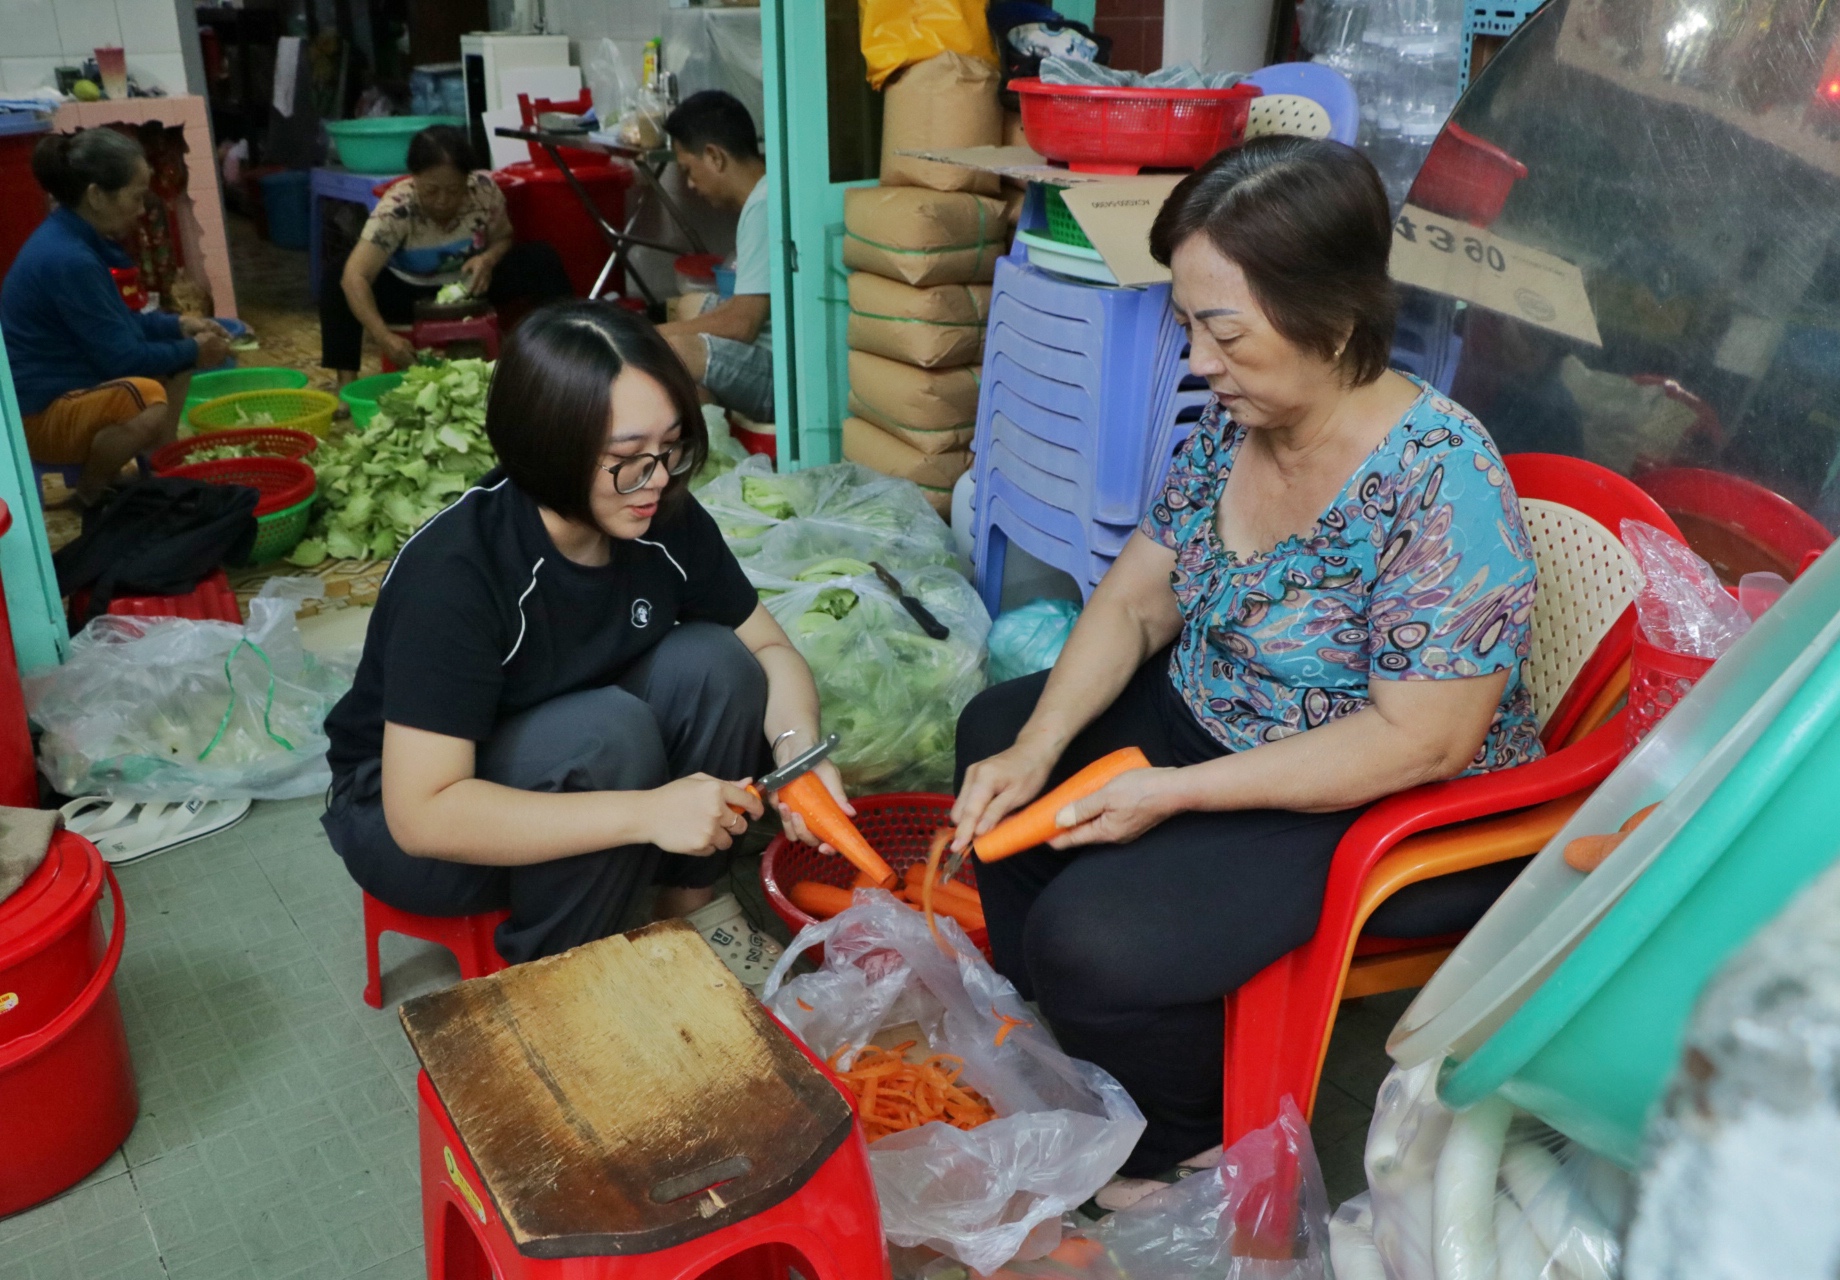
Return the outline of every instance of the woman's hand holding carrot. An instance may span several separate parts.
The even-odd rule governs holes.
[[[1019,742],[1007,750],[970,766],[950,815],[955,828],[950,848],[956,853],[965,850],[976,837],[986,834],[1004,818],[1040,794],[1059,755]]]
[[[1136,768],[1119,775],[1093,794],[1065,805],[1054,817],[1060,832],[1047,841],[1050,847],[1063,850],[1087,845],[1131,842],[1182,809],[1168,784],[1176,769]]]
[[[822,854],[835,855],[838,851],[829,844],[822,841],[810,831],[804,818],[792,809],[775,794],[774,802],[786,834],[796,841],[817,847]],[[841,776],[836,766],[827,759],[811,771],[822,781],[847,816],[856,817],[856,811],[847,796]]]

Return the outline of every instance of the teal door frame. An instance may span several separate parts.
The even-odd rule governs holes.
[[[0,336],[0,428],[4,428],[5,444],[0,450],[0,496],[11,516],[11,528],[0,540],[0,576],[18,667],[22,674],[61,663],[68,651],[68,635],[61,599],[57,587],[36,479],[32,467],[4,344]]]

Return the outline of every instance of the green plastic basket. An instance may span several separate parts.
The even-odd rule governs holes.
[[[340,160],[345,169],[364,175],[393,176],[403,173],[407,166],[407,151],[412,137],[425,128],[435,125],[465,126],[464,118],[452,116],[404,116],[400,117],[377,117],[325,122],[325,129],[336,143]]]
[[[309,380],[305,372],[284,368],[259,366],[198,373],[194,375],[188,389],[185,405],[186,413],[199,404],[234,394],[270,390],[295,390],[305,388]]]
[[[257,518],[257,534],[249,558],[249,564],[262,564],[284,557],[295,548],[305,535],[309,521],[309,517],[315,498],[309,497],[301,502],[282,510]]]
[[[253,391],[218,397],[188,410],[186,417],[193,430],[200,433],[233,428],[266,426],[304,431],[322,439],[328,435],[333,413],[340,402],[330,393],[307,389],[289,390]]]
[[[1058,243],[1089,249],[1094,247],[1065,203],[1061,187],[1043,183],[1043,200],[1049,238]]]
[[[355,380],[339,392],[339,397],[349,408],[353,425],[360,429],[368,425],[378,412],[380,399],[403,381],[404,373],[390,372]]]

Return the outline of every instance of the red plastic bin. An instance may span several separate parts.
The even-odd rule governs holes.
[[[546,242],[556,249],[577,295],[586,298],[612,249],[560,170],[519,162],[499,171],[519,181],[505,190],[510,218],[520,240]],[[634,180],[631,168],[621,162],[603,162],[597,165],[570,165],[571,172],[589,194],[602,217],[615,228],[624,227],[626,192]],[[614,271],[603,292],[616,295],[624,290],[623,272]]]
[[[308,464],[294,459],[254,457],[187,464],[175,468],[166,474],[222,485],[240,485],[256,489],[261,496],[254,513],[258,518],[296,505],[314,496],[317,486],[316,474]]]
[[[1257,87],[1246,83],[1218,90],[1052,85],[1027,77],[1010,83],[1019,96],[1024,132],[1030,146],[1048,159],[1066,162],[1074,171],[1131,175],[1147,168],[1195,169],[1222,150],[1243,141],[1251,101],[1262,94]]]
[[[1448,123],[1431,148],[1409,193],[1410,202],[1426,211],[1461,220],[1480,227],[1490,226],[1499,216],[1515,183],[1529,174],[1525,165],[1501,148],[1473,135],[1454,123]]]
[[[308,432],[273,427],[267,428],[235,428],[213,432],[170,443],[155,451],[148,460],[155,475],[166,475],[189,463],[193,454],[226,446],[238,446],[259,450],[257,455],[297,460],[303,459],[317,447],[318,439]]]
[[[855,823],[867,841],[898,874],[911,865],[924,864],[933,835],[942,826],[949,825],[953,797],[931,793],[892,793],[853,798],[857,815]],[[792,903],[785,892],[801,881],[815,881],[841,888],[850,888],[857,874],[855,867],[842,857],[822,855],[816,849],[780,835],[769,844],[761,862],[761,882],[772,909],[794,934],[816,921]],[[989,947],[986,930],[967,930],[971,942],[988,957]],[[972,861],[968,859],[954,880],[975,889]],[[813,949],[812,958],[821,959],[821,950]]]

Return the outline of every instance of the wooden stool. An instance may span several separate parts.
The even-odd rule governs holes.
[[[401,1018],[423,1068],[418,1082],[426,1258],[430,1280],[782,1280],[794,1270],[805,1280],[888,1280],[890,1274],[863,1137],[845,1095],[819,1063],[754,1000],[684,921],[668,921],[404,1003]]]
[[[463,980],[489,975],[507,967],[495,949],[494,936],[496,927],[510,915],[508,909],[462,917],[435,917],[418,915],[396,909],[366,893],[362,895],[367,974],[363,998],[371,1008],[382,1009],[379,939],[383,932],[392,932],[445,946],[455,955]]]

